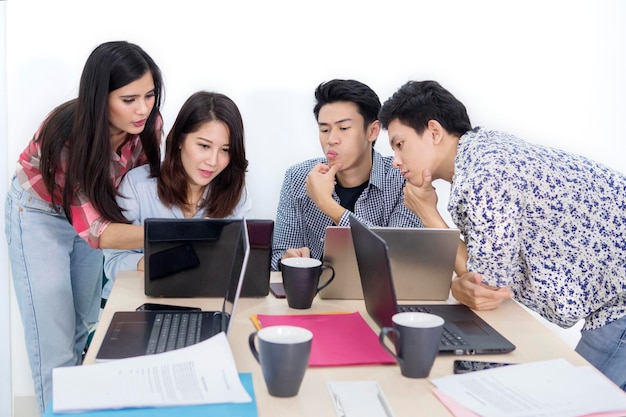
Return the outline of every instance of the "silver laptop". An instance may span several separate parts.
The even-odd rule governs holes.
[[[515,349],[514,345],[465,305],[459,304],[398,304],[395,293],[391,267],[386,242],[351,215],[350,223],[364,297],[364,302],[368,313],[379,327],[393,327],[392,317],[395,313],[407,311],[422,311],[438,315],[444,319],[444,328],[438,352],[460,355],[477,354],[507,353]]]
[[[398,299],[405,300],[447,300],[449,294],[460,233],[458,229],[400,228],[373,227],[369,228],[383,239],[388,246],[394,282]],[[323,262],[332,265],[335,270],[335,277],[332,283],[320,292],[320,297],[326,299],[363,299],[363,295],[350,227],[331,226],[326,229],[324,247]]]
[[[250,253],[250,246],[246,221],[242,219],[233,221],[232,225],[238,225],[236,240],[227,245],[233,249],[228,259],[224,261],[232,265],[228,275],[222,278],[226,284],[221,311],[154,310],[115,312],[96,357],[96,362],[159,353],[184,347],[207,339],[221,332],[229,333],[243,284]]]

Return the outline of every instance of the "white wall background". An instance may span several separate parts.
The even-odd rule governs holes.
[[[7,50],[8,141],[1,136],[2,164],[0,191],[4,191],[18,155],[46,114],[56,105],[75,96],[82,67],[90,51],[102,41],[125,39],[141,45],[163,70],[166,89],[163,111],[166,129],[170,127],[181,104],[193,91],[204,89],[220,91],[230,96],[240,107],[245,121],[247,154],[250,162],[248,179],[257,217],[274,218],[283,172],[288,165],[303,159],[320,155],[316,126],[312,113],[314,87],[330,78],[354,78],[369,84],[384,101],[407,79],[436,79],[467,105],[472,124],[505,130],[530,140],[583,154],[626,172],[623,121],[626,115],[626,3],[618,0],[596,2],[575,0],[477,1],[321,0],[305,2],[282,1],[108,0],[10,0],[0,4],[0,20],[6,12]],[[24,352],[18,312],[13,301],[12,332],[13,396],[33,393]],[[385,133],[375,147],[384,154],[391,154]],[[9,298],[6,280],[1,280],[0,297]],[[447,187],[439,186],[441,205],[445,205]],[[0,261],[8,262],[3,248]]]

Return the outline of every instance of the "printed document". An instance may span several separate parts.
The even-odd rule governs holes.
[[[587,366],[574,366],[563,359],[557,359],[509,366],[432,379],[431,381],[443,394],[469,410],[483,417],[573,417],[591,415],[595,413],[622,412],[626,415],[626,393],[613,385],[597,371]]]
[[[54,413],[137,407],[157,407],[181,405],[228,403],[243,403],[253,401],[241,383],[231,349],[224,332],[202,342],[183,348],[159,354],[142,356],[83,366],[55,368],[53,372],[53,409]]]

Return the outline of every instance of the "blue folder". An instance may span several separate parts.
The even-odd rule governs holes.
[[[186,417],[229,417],[235,415],[243,417],[258,417],[251,373],[239,373],[240,379],[244,387],[252,399],[252,401],[247,403],[227,403],[186,406],[141,408],[131,408],[111,410],[103,410],[75,413],[53,413],[51,404],[46,411],[43,417],[153,417],[183,415]]]

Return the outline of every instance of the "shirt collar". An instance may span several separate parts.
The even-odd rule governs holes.
[[[372,169],[370,175],[370,184],[380,189],[384,188],[385,175],[384,164],[381,156],[376,150],[372,149]]]

